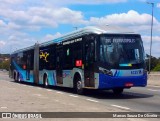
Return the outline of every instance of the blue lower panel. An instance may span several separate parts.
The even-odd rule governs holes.
[[[33,75],[33,70],[30,70],[30,80],[26,80],[27,76],[26,78],[26,70],[22,69],[15,61],[12,61],[13,65],[14,65],[15,69],[20,75],[19,75],[21,80],[25,82],[29,82],[33,83],[34,82]],[[31,74],[31,72],[32,72],[32,73]]]
[[[140,76],[128,77],[114,77],[102,74],[99,74],[99,89],[110,89],[118,87],[124,87],[125,89],[125,84],[128,83],[132,83],[133,85],[133,87],[145,87],[147,84],[147,75]]]
[[[19,72],[20,76],[19,74],[21,81],[34,83],[33,75],[30,71],[31,75],[30,73],[30,79],[29,80],[25,79],[27,78],[26,75],[26,70],[17,70],[15,71]]]

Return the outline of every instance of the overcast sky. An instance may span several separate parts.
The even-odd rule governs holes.
[[[153,45],[152,52],[153,56],[160,57],[160,0],[0,0],[0,53],[10,53],[18,49],[26,47],[32,45],[36,42],[42,42],[46,41],[51,40],[57,37],[72,31],[76,28],[73,27],[79,27],[79,28],[92,25],[110,25],[126,27],[133,31],[142,35],[143,43],[144,41],[145,52],[149,54],[150,35],[151,21],[151,5],[146,3],[145,1],[154,2],[154,16],[153,21],[154,19],[153,34]]]

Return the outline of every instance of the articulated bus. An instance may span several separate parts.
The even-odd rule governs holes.
[[[78,94],[82,94],[85,88],[92,89],[102,89],[106,90],[111,89],[116,94],[120,94],[124,91],[122,90],[133,87],[145,87],[147,84],[147,72],[145,66],[145,61],[143,43],[140,35],[132,32],[128,32],[115,29],[115,30],[108,27],[90,27],[92,26],[79,29],[48,42],[40,43],[42,44],[36,43],[35,45],[16,51],[11,54],[10,75],[15,81],[23,82],[27,82],[44,85],[45,87],[50,86],[58,86],[65,87],[74,88]]]

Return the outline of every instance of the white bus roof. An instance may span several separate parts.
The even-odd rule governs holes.
[[[90,33],[97,34],[106,34],[104,33],[109,34],[128,34],[132,33],[132,34],[134,33],[129,30],[128,29],[116,26],[87,26],[89,27],[82,28],[75,31],[69,33],[61,37],[64,39],[67,38],[68,40],[68,38],[77,36],[87,34],[92,34]]]
[[[73,38],[84,35],[89,34],[134,34],[134,32],[133,32],[128,29],[116,26],[87,26],[89,27],[82,28],[66,34],[47,42],[41,43],[40,46],[44,46],[52,43],[56,43],[64,41],[68,39]]]
[[[74,31],[62,36],[63,40],[77,36],[88,34],[93,34],[91,33],[96,34],[129,34],[133,33],[132,34],[135,32],[131,32],[129,29],[124,28],[116,26],[87,26],[89,27],[82,28]]]
[[[61,37],[56,38],[50,41],[49,41],[39,44],[39,46],[46,46],[50,44],[58,43],[66,40],[72,38],[88,34],[136,34],[128,29],[116,26],[86,26],[88,27],[81,28],[72,32],[66,34],[61,36]],[[35,48],[34,47],[34,45],[23,49],[18,50],[12,53],[15,53],[31,49]]]

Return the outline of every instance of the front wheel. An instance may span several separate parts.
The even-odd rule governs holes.
[[[76,90],[77,94],[83,95],[82,94],[84,93],[84,89],[82,87],[82,82],[80,77],[79,76],[76,80],[76,88],[75,86]]]
[[[115,95],[119,95],[122,94],[124,89],[122,88],[115,88],[114,90],[113,88],[113,92]]]

